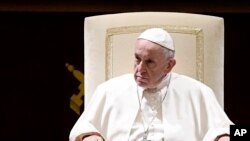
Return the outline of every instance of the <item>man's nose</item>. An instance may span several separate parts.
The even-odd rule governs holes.
[[[145,72],[146,71],[146,67],[144,62],[142,60],[137,66],[139,72]]]

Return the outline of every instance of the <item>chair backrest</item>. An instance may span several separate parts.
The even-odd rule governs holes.
[[[131,13],[120,13],[85,17],[84,34],[84,51],[85,71],[84,69],[85,78],[84,82],[85,88],[85,106],[87,105],[97,85],[113,77],[126,73],[133,73],[134,54],[134,50],[136,38],[141,32],[150,27],[160,27],[165,29],[172,35],[176,50],[176,57],[177,63],[173,71],[178,73],[187,75],[205,83],[213,89],[220,104],[223,108],[224,90],[224,19],[220,17],[206,15],[186,13],[164,12],[135,12]]]

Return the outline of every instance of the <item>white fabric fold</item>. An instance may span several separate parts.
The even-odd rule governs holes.
[[[162,121],[164,128],[164,141],[182,141],[186,140],[189,141],[211,141],[221,134],[228,133],[230,124],[233,124],[218,103],[212,90],[202,83],[189,77],[172,73],[171,82],[168,89],[168,93],[162,105]],[[112,79],[98,86],[98,87],[89,105],[73,127],[70,133],[70,141],[74,141],[76,136],[82,133],[95,131],[101,134],[106,141],[128,141],[131,134],[131,130],[138,114],[139,109],[138,98],[136,94],[136,87],[137,87],[132,74],[128,74]]]

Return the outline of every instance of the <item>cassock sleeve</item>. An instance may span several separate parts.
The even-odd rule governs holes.
[[[210,88],[206,87],[206,89],[204,93],[204,98],[205,110],[207,115],[202,119],[205,119],[208,129],[208,130],[204,138],[203,137],[203,141],[214,141],[216,137],[223,134],[228,134],[229,136],[230,132],[229,129],[231,124],[233,124],[228,117],[222,108],[219,104],[215,96],[213,91]]]
[[[85,110],[79,118],[73,127],[70,133],[69,137],[69,141],[75,141],[77,136],[88,133],[98,133],[101,135],[102,126],[103,122],[103,118],[105,106],[106,101],[105,88],[98,86],[93,96]]]

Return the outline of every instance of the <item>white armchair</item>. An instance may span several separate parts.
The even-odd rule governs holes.
[[[137,12],[133,13],[122,13],[85,17],[84,36],[84,54],[85,68],[84,72],[85,76],[84,84],[85,90],[85,105],[86,107],[97,85],[113,77],[126,73],[134,72],[133,71],[134,50],[136,37],[147,28],[152,27],[161,27],[167,30],[172,36],[175,44],[176,52],[176,57],[177,63],[173,71],[178,73],[187,75],[205,83],[213,89],[218,100],[223,108],[224,90],[224,18],[206,15],[185,13],[161,12]]]

